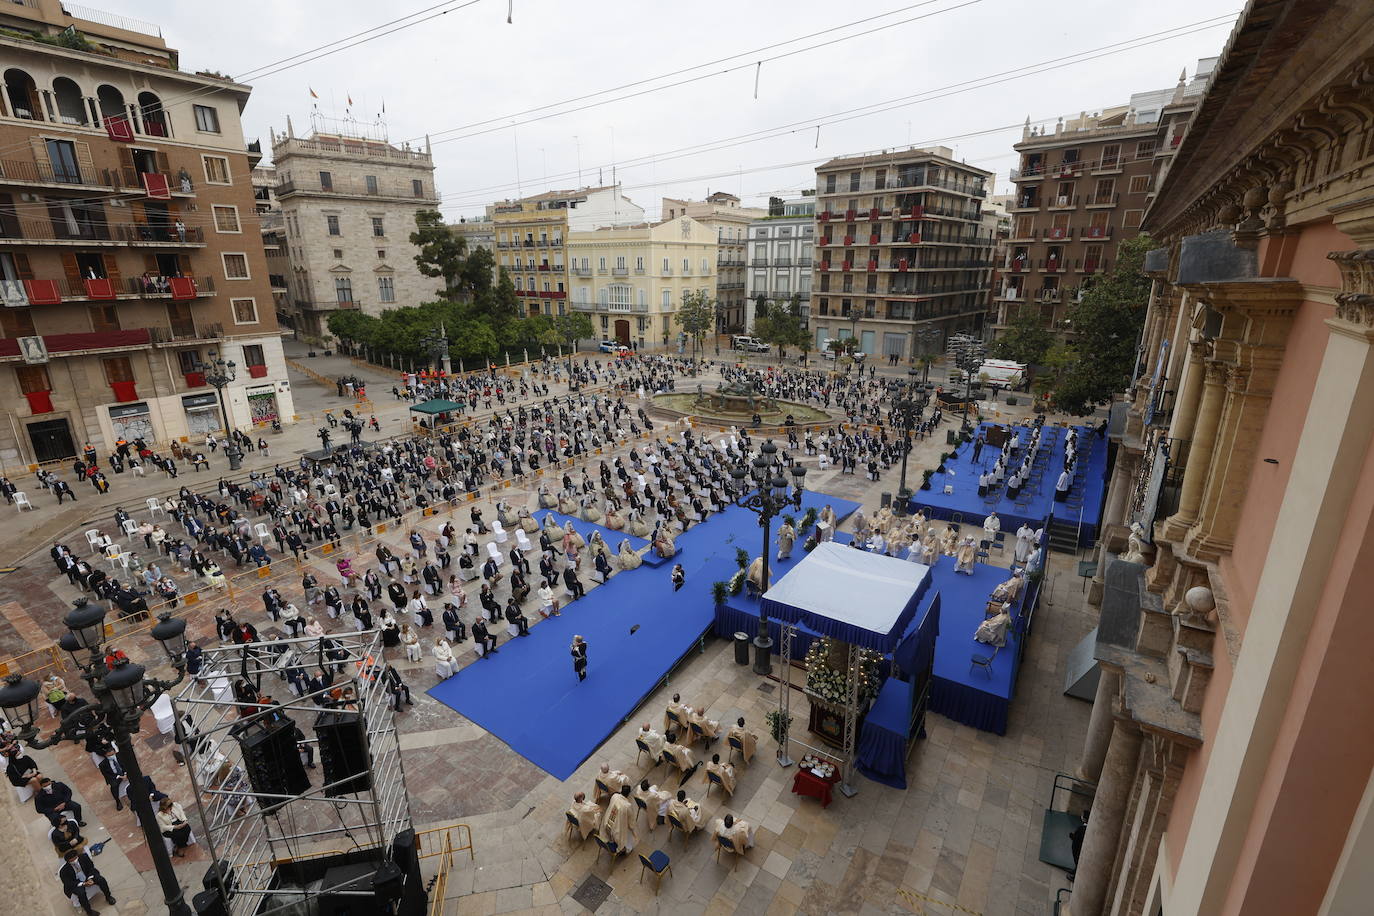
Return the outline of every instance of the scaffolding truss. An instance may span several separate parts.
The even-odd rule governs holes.
[[[211,860],[225,865],[219,875],[228,913],[238,916],[304,911],[312,899],[329,893],[369,897],[354,877],[326,886],[321,880],[299,885],[278,871],[284,865],[331,856],[374,852],[377,865],[390,860],[392,840],[413,823],[378,630],[318,637],[303,637],[205,649],[201,672],[172,700]],[[247,731],[281,727],[282,717],[288,717],[316,750],[317,767],[307,786],[297,793],[270,792],[252,784],[239,737]],[[353,769],[330,782],[314,726],[338,721],[342,713],[354,744]],[[285,677],[292,667],[319,674],[329,685],[297,695]],[[274,698],[269,705],[240,702],[233,687],[241,679]]]

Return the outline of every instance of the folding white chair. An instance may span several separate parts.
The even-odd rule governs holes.
[[[124,555],[116,545],[110,545],[105,548],[104,557],[110,564],[113,570],[120,565],[120,561]],[[125,560],[124,565],[127,569],[127,560]]]
[[[496,561],[498,568],[502,566],[504,562],[504,556],[497,546],[496,542],[488,542],[486,546],[488,556]]]
[[[165,511],[162,507],[160,501],[155,497],[150,497],[146,499],[146,504],[150,515],[150,519],[156,514],[161,513],[165,515]]]
[[[260,543],[265,543],[271,540],[272,536],[266,524],[264,523],[258,523],[253,527],[254,534]]]
[[[507,542],[509,537],[499,520],[494,520],[491,524],[492,532],[495,539],[495,543],[499,544],[503,544]]]
[[[84,532],[92,553],[100,552],[98,544],[101,537],[101,533],[99,529],[90,529]]]
[[[34,508],[31,503],[25,492],[21,491],[16,491],[13,496],[14,502],[17,509],[21,511],[26,508],[31,510]]]
[[[522,529],[516,529],[515,534],[517,546],[521,552],[530,552],[534,546]]]

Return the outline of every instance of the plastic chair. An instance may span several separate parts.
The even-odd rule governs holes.
[[[121,526],[127,541],[131,541],[136,534],[139,526],[132,518],[123,522]]]
[[[104,557],[110,564],[113,571],[120,563],[124,556],[118,547],[113,544],[105,548]],[[125,558],[124,563],[125,568],[127,568],[127,561]]]
[[[268,527],[265,523],[257,523],[253,529],[255,536],[260,543],[266,543],[273,538]]]
[[[534,546],[522,529],[516,529],[515,534],[516,542],[518,549],[522,552],[529,552],[533,550]]]
[[[160,502],[156,497],[148,497],[145,502],[149,512],[150,518],[156,514],[161,513],[165,515],[165,511]]]
[[[24,491],[16,491],[13,495],[14,503],[17,509],[21,511],[26,508],[30,510],[34,509],[28,497]]]
[[[171,701],[170,694],[164,692],[153,704],[151,708],[159,733],[165,735],[173,731],[175,716]]]
[[[486,548],[489,558],[496,560],[498,568],[502,566],[504,559],[503,555],[497,546],[496,542],[488,542]]]
[[[84,532],[92,553],[98,552],[97,545],[101,536],[100,529],[90,529]]]
[[[655,889],[656,896],[658,895],[664,871],[671,873],[670,857],[661,850],[656,850],[649,857],[638,853],[641,864],[641,870],[640,883],[642,883],[644,872],[646,868],[653,871],[657,878]]]
[[[493,520],[491,524],[492,531],[496,544],[503,544],[508,541],[509,536],[502,525],[499,520]]]

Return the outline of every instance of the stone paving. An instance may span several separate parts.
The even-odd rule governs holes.
[[[412,687],[415,704],[397,717],[415,825],[419,830],[461,822],[471,826],[475,843],[474,860],[461,853],[449,875],[443,913],[578,913],[588,909],[574,897],[591,876],[609,885],[596,913],[1048,913],[1064,874],[1037,861],[1039,824],[1055,774],[1073,770],[1085,733],[1090,705],[1061,695],[1067,651],[1094,626],[1070,557],[1051,555],[1044,603],[1024,662],[1006,737],[984,734],[932,714],[909,762],[909,789],[900,792],[856,776],[858,796],[837,799],[828,809],[789,792],[793,769],[778,768],[762,717],[778,699],[748,667],[735,666],[731,646],[718,640],[687,662],[567,781],[558,781],[514,753],[505,744],[423,693],[434,681],[432,662],[392,659]],[[743,715],[762,738],[752,766],[741,770],[734,797],[709,796],[701,773],[685,788],[705,809],[704,823],[730,810],[758,825],[756,845],[736,867],[717,863],[708,837],[699,832],[685,842],[639,822],[639,851],[663,848],[673,860],[658,897],[633,856],[610,864],[593,843],[569,842],[562,816],[576,790],[591,791],[594,771],[603,759],[638,778],[632,737],[642,720],[660,721],[667,698],[675,691],[722,722]],[[33,753],[44,771],[68,781],[86,805],[89,841],[113,838],[98,862],[121,903],[101,910],[126,914],[163,911],[149,857],[127,808],[119,813],[86,755],[74,745]],[[0,646],[29,645],[60,632],[60,615],[75,592],[40,553],[26,568],[0,579]],[[159,787],[192,809],[191,788],[147,715],[139,756]],[[807,487],[863,502],[871,514],[882,492],[896,490],[896,467],[876,481],[811,468]],[[208,599],[188,632],[210,644],[212,611],[228,604],[269,635],[275,630],[262,612],[258,588]],[[49,867],[44,821],[10,801],[11,813],[26,830],[42,880]],[[196,889],[208,855],[200,845],[176,863],[184,885]],[[917,479],[943,448],[943,434],[917,444],[908,475]],[[513,505],[533,504],[530,488],[503,491]],[[53,881],[47,889],[54,912],[70,912]],[[279,586],[290,600],[297,600],[299,570]],[[404,532],[391,532],[386,539],[399,545]],[[372,390],[374,402],[384,410],[380,389]],[[298,399],[308,386],[297,379]]]

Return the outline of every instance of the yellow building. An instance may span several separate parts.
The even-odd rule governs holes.
[[[623,196],[618,185],[565,191],[551,191],[525,198],[503,201],[488,207],[495,240],[496,264],[508,272],[515,286],[523,315],[560,315],[566,313],[568,278],[564,244],[571,230],[591,230],[603,225],[640,224],[644,218],[644,210]]]
[[[642,348],[669,344],[681,331],[674,316],[686,293],[695,291],[710,295],[715,291],[717,240],[715,231],[689,217],[681,217],[652,225],[645,223],[569,233],[567,246],[572,310],[589,314],[599,336]]]
[[[750,224],[755,220],[769,216],[766,208],[740,207],[740,198],[725,192],[715,192],[700,202],[663,197],[661,216],[666,221],[683,215],[693,218],[713,232],[717,241],[715,297],[718,305],[716,331],[721,334],[732,329],[742,333],[752,322],[746,297],[745,246]]]

